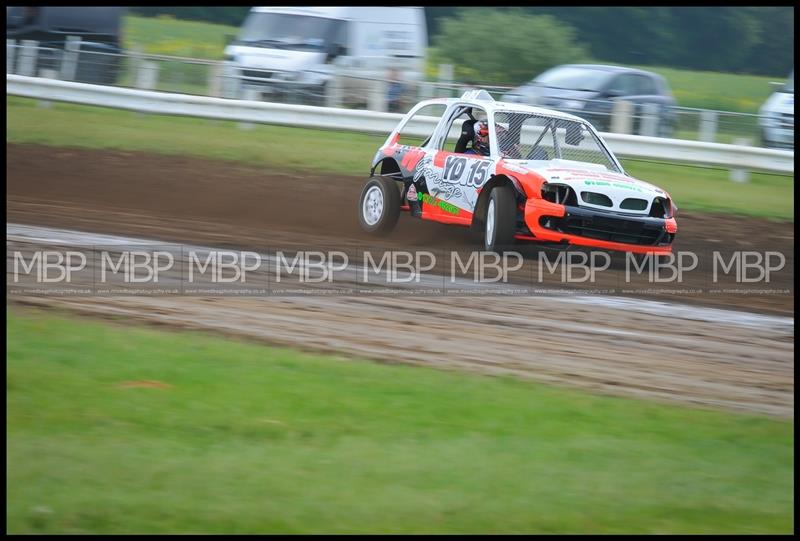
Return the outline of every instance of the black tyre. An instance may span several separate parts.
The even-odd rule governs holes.
[[[367,232],[378,235],[387,234],[393,230],[397,222],[400,212],[400,193],[396,181],[383,177],[371,177],[364,186],[359,201],[358,208],[359,222],[362,229]]]
[[[492,189],[487,206],[484,224],[484,250],[499,253],[513,245],[516,220],[516,199],[514,189],[508,185],[500,185]]]
[[[662,117],[659,121],[657,137],[668,138],[672,138],[675,130],[673,123],[669,119]]]
[[[768,139],[766,130],[762,129],[761,128],[760,135],[760,142],[762,147],[767,148],[772,148],[773,146],[772,142]]]

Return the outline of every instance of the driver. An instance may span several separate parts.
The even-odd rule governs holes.
[[[489,143],[489,132],[487,123],[484,121],[478,121],[473,125],[474,133],[472,144],[472,148],[467,149],[463,154],[473,154],[487,156],[490,154]]]

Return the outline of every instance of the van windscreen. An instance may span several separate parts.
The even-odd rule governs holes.
[[[342,35],[344,21],[333,19],[304,15],[258,12],[252,12],[244,22],[238,41],[251,45],[258,45],[274,48],[309,50],[316,50],[323,49],[327,43],[337,43],[344,46]]]

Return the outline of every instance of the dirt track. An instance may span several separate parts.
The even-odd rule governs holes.
[[[641,395],[789,416],[793,413],[793,329],[744,326],[646,315],[615,308],[577,306],[567,311],[554,310],[547,298],[444,298],[424,299],[326,298],[206,299],[173,297],[137,298],[19,299],[36,304],[57,305],[92,314],[116,315],[179,326],[209,329],[270,342],[352,354],[383,361],[397,361],[493,373],[508,373],[608,392]],[[251,247],[271,244],[353,246],[375,241],[360,233],[354,207],[363,179],[268,174],[258,169],[200,160],[122,152],[94,152],[8,144],[7,221],[216,246]],[[787,271],[776,276],[770,287],[791,290],[791,295],[702,295],[680,300],[691,303],[793,316],[793,224],[776,224],[763,220],[680,214],[676,250],[708,251],[721,248],[781,251],[787,255]],[[467,230],[402,217],[397,231],[379,244],[386,247],[473,249]],[[753,231],[770,231],[768,245],[755,245]],[[702,276],[686,287],[707,285]]]

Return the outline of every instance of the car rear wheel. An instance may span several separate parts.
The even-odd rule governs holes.
[[[484,251],[501,252],[511,246],[514,240],[514,232],[516,221],[516,199],[512,186],[503,185],[493,188],[488,201],[484,225]]]
[[[358,210],[360,227],[366,232],[379,235],[387,234],[393,230],[397,222],[400,212],[400,194],[396,181],[383,177],[371,177],[364,186],[360,197]]]

